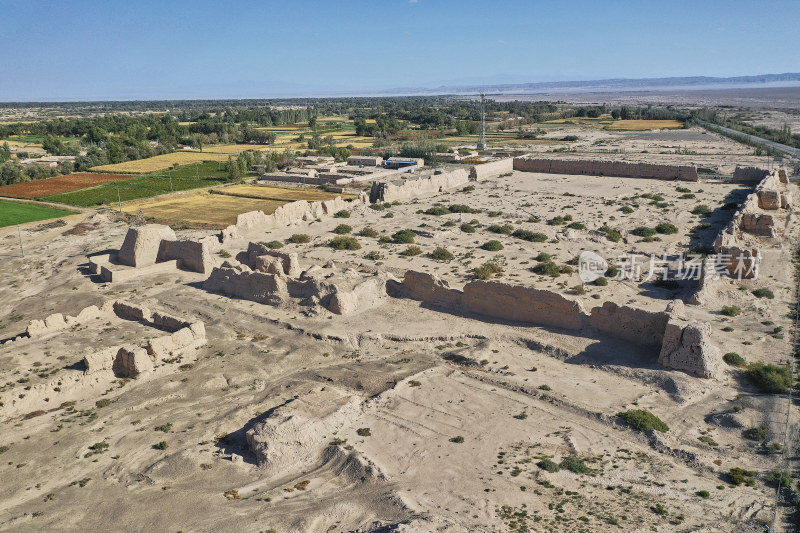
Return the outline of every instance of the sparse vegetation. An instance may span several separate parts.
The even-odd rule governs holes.
[[[306,234],[293,234],[288,240],[289,243],[296,244],[303,244],[311,242],[311,237]]]
[[[720,312],[724,315],[731,317],[737,316],[741,313],[741,309],[738,306],[732,305],[730,306],[723,306]]]
[[[481,245],[482,250],[493,251],[499,251],[503,249],[503,245],[500,241],[496,240],[490,240]]]
[[[429,257],[435,261],[446,262],[450,261],[454,259],[454,255],[445,248],[443,247],[436,247],[431,253],[430,251]]]
[[[791,368],[787,366],[778,366],[771,364],[765,364],[760,362],[750,363],[744,375],[762,392],[776,394],[783,393],[792,383]]]
[[[410,257],[416,256],[422,254],[422,249],[419,247],[415,245],[411,245],[401,252],[400,251],[400,255]]]
[[[763,298],[774,299],[774,295],[773,291],[767,288],[757,288],[759,289],[751,290],[752,294],[759,298]]]
[[[617,413],[617,416],[621,418],[629,427],[638,431],[642,431],[655,430],[661,432],[665,432],[669,431],[669,427],[650,411],[643,409],[635,409]]]
[[[723,361],[729,365],[737,367],[742,367],[746,366],[746,360],[737,353],[733,352],[729,352],[723,355]]]

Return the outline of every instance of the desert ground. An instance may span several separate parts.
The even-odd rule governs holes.
[[[88,272],[86,255],[121,248],[129,221],[111,211],[88,211],[62,220],[24,226],[25,258],[19,256],[17,228],[0,229],[3,285],[0,289],[0,340],[22,336],[29,321],[57,313],[75,315],[88,306],[121,299],[205,324],[207,344],[158,363],[145,377],[107,380],[84,375],[86,354],[121,343],[141,344],[158,332],[137,321],[104,318],[45,337],[18,340],[3,346],[0,397],[3,495],[0,529],[22,531],[104,529],[111,519],[124,530],[214,531],[761,531],[772,518],[774,494],[762,474],[777,467],[780,455],[764,451],[783,438],[786,404],[777,396],[758,393],[735,368],[724,365],[716,379],[705,379],[657,365],[657,351],[613,338],[457,314],[401,298],[387,298],[377,307],[347,316],[267,305],[203,290],[206,274],[177,270],[119,283],[105,283]],[[266,231],[253,228],[222,248],[214,262],[232,261],[251,242],[279,241],[281,252],[297,253],[302,270],[318,265],[350,275],[381,271],[402,280],[405,270],[428,271],[457,288],[471,280],[473,268],[488,261],[502,266],[496,280],[560,292],[590,308],[608,301],[655,311],[691,294],[691,282],[665,287],[653,282],[610,279],[607,286],[582,285],[575,270],[552,277],[531,271],[545,253],[562,266],[586,249],[613,261],[627,254],[676,254],[708,246],[733,213],[724,204],[742,201],[750,189],[719,178],[688,182],[515,172],[459,190],[387,205],[350,204],[348,217],[330,217]],[[748,361],[783,362],[792,354],[786,307],[793,302],[792,246],[799,230],[793,216],[779,212],[780,238],[757,238],[763,257],[760,279],[724,283],[713,306],[685,306],[688,318],[711,324],[711,339],[723,352],[740,352]],[[649,153],[639,156],[659,163],[684,161],[727,168],[748,157],[728,140],[691,130],[650,132],[596,132],[584,139],[588,146],[614,146],[616,135]],[[615,421],[615,414],[630,409],[649,409],[669,426],[669,432],[638,433]],[[326,246],[343,223],[362,249],[340,252]],[[248,443],[247,432],[275,419],[266,447],[257,452]],[[646,240],[631,233],[636,227],[672,223],[677,231]],[[753,484],[733,485],[725,473],[737,467],[757,473]],[[419,255],[401,255],[412,243],[394,244],[392,234],[410,228]],[[653,154],[654,144],[666,150],[685,146],[702,155]],[[454,204],[468,206],[474,213],[424,214]],[[512,236],[519,229],[546,235],[544,242],[530,242]],[[179,239],[212,236],[211,230],[178,230]],[[758,441],[742,438],[743,430],[763,427],[766,434]],[[606,225],[620,232],[621,240],[613,243],[597,230]],[[438,262],[427,255],[442,246],[455,256]],[[722,316],[720,307],[735,304],[743,310],[737,317]],[[770,287],[776,298],[760,300],[750,291]],[[502,251],[481,248],[489,240],[500,241]],[[691,213],[699,204],[710,207],[708,215]],[[309,235],[307,244],[290,242],[298,234]]]

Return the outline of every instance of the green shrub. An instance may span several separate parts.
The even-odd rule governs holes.
[[[552,257],[551,255],[544,252],[541,252],[533,259],[539,262],[550,261]]]
[[[379,234],[376,230],[370,227],[364,227],[358,234],[359,236],[373,238],[377,238]]]
[[[737,353],[733,352],[730,352],[723,355],[723,361],[731,366],[740,367],[746,366],[746,360],[741,356]]]
[[[456,225],[456,222],[451,220],[447,220],[443,225],[443,227],[452,227]]]
[[[503,249],[503,245],[500,241],[496,240],[490,240],[481,245],[481,248],[488,251],[499,251]]]
[[[380,260],[384,257],[379,252],[375,251],[367,252],[364,256],[365,259],[376,261]]]
[[[764,480],[769,486],[776,487],[780,486],[783,487],[790,487],[792,482],[792,476],[790,471],[786,470],[779,470],[775,469],[766,473]]]
[[[598,286],[607,286],[608,282],[607,278],[601,276],[594,280],[594,284]]]
[[[687,193],[680,196],[679,195],[679,199],[695,199],[696,197],[696,195],[692,193]]]
[[[585,229],[586,227],[583,223],[579,222],[572,222],[566,226],[567,228],[581,230]]]
[[[559,471],[560,469],[559,465],[553,461],[549,459],[541,459],[537,464],[538,467],[545,471],[553,473]]]
[[[729,483],[737,486],[743,484],[747,486],[753,486],[755,482],[754,478],[755,472],[746,470],[739,467],[734,467],[728,471],[725,475]]]
[[[547,221],[547,225],[563,225],[573,220],[571,215],[559,215]]]
[[[424,211],[423,213],[429,215],[433,215],[437,216],[449,214],[452,212],[450,210],[444,207],[440,206],[434,206]]]
[[[465,233],[474,233],[476,232],[476,228],[470,224],[468,223],[464,223],[460,225],[460,230]]]
[[[410,257],[419,255],[423,252],[422,251],[418,246],[412,245],[408,246],[405,250],[400,253],[400,255]]]
[[[655,415],[649,411],[644,409],[638,409],[636,410],[630,410],[623,412],[617,413],[617,416],[623,419],[629,427],[638,431],[642,431],[655,430],[661,432],[665,432],[669,431],[669,427]]]
[[[399,244],[409,244],[414,243],[414,239],[416,235],[412,230],[408,229],[404,229],[397,232],[392,235],[392,242]]]
[[[259,243],[262,244],[268,248],[273,249],[277,249],[281,248],[285,245],[279,241],[274,240],[272,241]]]
[[[586,474],[591,473],[591,469],[585,464],[584,460],[574,456],[570,456],[564,458],[559,465],[561,469],[562,468],[570,471],[577,474]]]
[[[773,291],[767,288],[759,288],[752,291],[752,294],[759,298],[763,298],[774,299],[774,295]]]
[[[226,250],[220,250],[218,253],[219,256],[226,259],[231,257],[231,254]]]
[[[155,445],[153,446],[157,449],[162,450],[166,450],[168,447],[168,443],[165,441],[161,441]]]
[[[618,210],[625,214],[630,214],[634,212],[634,209],[629,206],[623,206]]]
[[[333,217],[336,218],[350,218],[351,214],[348,210],[341,210],[334,213]]]
[[[677,188],[676,186],[676,191],[682,193],[690,193],[691,191],[691,190],[685,187],[679,186]]]
[[[446,262],[450,261],[455,258],[453,254],[443,247],[436,247],[429,255],[430,258],[436,261]]]
[[[621,233],[617,230],[613,229],[608,226],[604,225],[599,228],[598,231],[604,232],[608,240],[612,242],[619,242],[622,238]]]
[[[680,286],[677,280],[671,279],[658,279],[653,282],[653,285],[657,287],[662,288],[669,290],[679,290]]]
[[[678,228],[674,225],[670,223],[664,222],[656,225],[655,229],[658,233],[665,234],[674,234],[678,232]]]
[[[449,438],[450,442],[457,443],[463,443],[465,439],[464,438],[463,436],[457,436],[450,439]]]
[[[620,270],[618,266],[614,265],[610,265],[607,269],[605,273],[605,276],[610,278],[614,278],[618,276],[620,272]]]
[[[500,225],[494,224],[487,227],[487,230],[494,233],[503,234],[507,235],[512,233],[514,230],[513,226],[509,224]]]
[[[777,394],[782,393],[792,384],[791,368],[787,366],[778,366],[771,364],[766,364],[759,362],[749,364],[745,375],[761,392]]]
[[[337,226],[332,230],[334,234],[341,235],[345,235],[351,233],[353,228],[349,225],[345,224],[340,224]]]
[[[483,210],[479,209],[475,209],[463,204],[451,204],[447,209],[452,213],[468,213],[470,214],[479,213]]]
[[[356,432],[357,434],[358,435],[364,437],[371,436],[371,432],[370,428],[358,428]]]
[[[634,235],[642,237],[651,237],[656,234],[656,230],[652,228],[640,226],[630,232]]]
[[[492,261],[493,262],[487,262],[475,268],[473,272],[475,278],[481,280],[485,280],[490,279],[493,275],[498,274],[503,272],[503,268],[497,263]]]
[[[708,206],[704,204],[700,204],[695,207],[691,212],[692,214],[699,215],[703,215],[710,214],[712,211]]]
[[[518,229],[512,233],[512,236],[516,238],[531,242],[543,242],[547,241],[547,237],[545,234]]]
[[[359,250],[361,247],[360,243],[353,237],[338,236],[331,240],[327,245],[336,250]]]
[[[293,234],[287,241],[294,244],[302,244],[311,242],[311,237],[306,234]]]
[[[390,212],[388,212],[382,217],[385,218],[392,218],[394,217],[394,213]]]
[[[95,403],[98,408],[102,408],[107,406],[111,404],[113,402],[109,399],[100,399],[102,400],[97,400]]]
[[[701,498],[706,499],[708,499],[710,496],[710,492],[707,490],[699,490],[701,491],[697,491],[695,494]]]
[[[738,306],[732,305],[734,306],[723,306],[721,310],[721,314],[732,317],[738,316],[741,312],[741,310]]]
[[[747,428],[742,433],[744,438],[751,440],[758,441],[762,441],[768,438],[770,433],[768,427],[765,425],[759,425],[761,426]]]
[[[371,204],[369,207],[374,210],[377,211],[381,211],[385,209],[384,205],[382,204]]]
[[[547,260],[542,262],[535,266],[531,269],[534,273],[547,276],[556,277],[560,275],[560,270],[557,264],[551,260]]]

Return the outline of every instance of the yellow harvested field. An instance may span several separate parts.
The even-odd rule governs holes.
[[[231,155],[236,155],[247,150],[263,150],[274,149],[275,145],[263,144],[228,144],[224,145],[207,145],[203,147],[202,153],[222,154]]]
[[[91,168],[90,171],[117,173],[143,174],[169,168],[174,164],[183,165],[206,161],[227,161],[229,155],[225,154],[188,151],[159,155],[150,158],[115,164],[103,165]]]
[[[283,201],[287,202],[300,200],[313,201],[317,201],[333,199],[337,196],[342,196],[343,199],[355,199],[356,195],[339,194],[324,191],[320,189],[302,188],[298,187],[292,188],[277,187],[257,185],[233,185],[231,186],[214,189],[215,193]]]
[[[211,228],[223,228],[236,222],[237,215],[251,211],[260,210],[267,214],[274,212],[279,206],[284,205],[287,201],[247,198],[214,194],[204,191],[178,196],[163,197],[159,199],[145,200],[129,203],[123,206],[123,211],[135,215],[141,210],[144,216],[166,223],[179,224],[189,224],[200,227]]]
[[[683,128],[685,123],[674,120],[620,120],[613,123],[607,128],[611,130],[626,130],[633,131],[655,129],[668,129]]]

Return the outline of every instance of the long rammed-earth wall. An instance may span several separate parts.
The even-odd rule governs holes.
[[[670,180],[699,181],[696,167],[689,166],[666,165],[610,161],[588,160],[563,160],[526,157],[519,157],[513,159],[513,169],[518,171],[559,174],[607,176]]]

